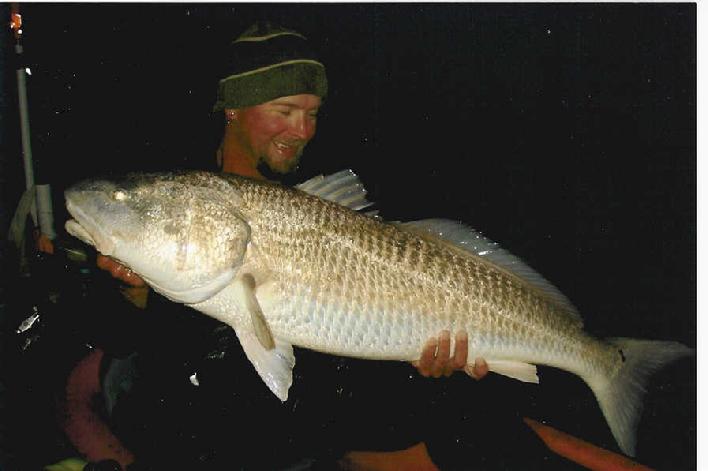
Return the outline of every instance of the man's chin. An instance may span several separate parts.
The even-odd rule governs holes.
[[[291,173],[296,171],[300,161],[300,152],[297,155],[291,158],[287,159],[274,159],[269,157],[264,160],[264,166],[268,168],[272,173],[283,175]]]

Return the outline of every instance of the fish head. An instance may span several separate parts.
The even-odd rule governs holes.
[[[118,261],[135,272],[157,291],[175,301],[191,304],[206,300],[228,285],[233,279],[243,260],[250,237],[250,227],[238,209],[240,194],[236,188],[218,175],[205,172],[184,173],[142,174],[132,175],[121,181],[93,180],[81,182],[66,190],[65,195],[67,209],[72,218],[65,225],[69,233],[95,247],[97,251]]]

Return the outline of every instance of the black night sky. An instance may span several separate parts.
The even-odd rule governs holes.
[[[464,221],[525,260],[561,289],[579,307],[589,331],[597,335],[675,340],[696,347],[696,4],[460,4],[22,4],[23,31],[33,152],[39,182],[53,185],[58,230],[63,224],[62,189],[76,180],[101,173],[178,168],[211,168],[220,135],[219,120],[210,113],[229,42],[254,21],[265,18],[303,32],[316,47],[327,69],[331,90],[319,119],[318,133],[305,152],[297,180],[350,167],[359,175],[386,219],[401,220],[441,217]],[[639,434],[639,461],[660,469],[695,469],[695,359],[671,366],[653,377]],[[579,380],[562,372],[542,370],[541,386],[515,386],[525,413],[609,449],[617,449],[589,390]],[[6,204],[0,221],[5,229],[23,186],[11,37],[3,31],[5,53],[3,131],[0,183]],[[444,387],[464,387],[463,377]],[[483,382],[467,394],[472,398]]]

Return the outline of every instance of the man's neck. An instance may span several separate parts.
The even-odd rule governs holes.
[[[266,178],[258,171],[258,159],[254,157],[251,153],[242,148],[242,147],[236,139],[233,132],[228,132],[228,128],[223,139],[221,150],[222,171],[225,172],[262,180]]]
[[[257,167],[252,165],[249,161],[239,158],[232,157],[228,158],[224,155],[223,159],[222,171],[226,173],[230,173],[261,180],[266,178],[258,171]]]

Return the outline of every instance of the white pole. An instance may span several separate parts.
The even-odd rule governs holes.
[[[27,190],[36,192],[30,209],[30,213],[35,227],[39,226],[40,232],[49,238],[54,239],[56,235],[53,226],[53,214],[50,185],[35,186],[34,166],[31,145],[26,80],[27,71],[22,60],[23,48],[20,40],[22,32],[22,18],[19,12],[19,6],[16,2],[11,7],[11,24],[16,41],[15,48],[19,64],[16,73],[20,113],[21,135],[24,169]]]
[[[35,185],[30,137],[29,117],[25,73],[25,69],[20,65],[16,72],[20,113],[22,149],[26,184],[26,189],[31,189]],[[35,228],[38,223],[36,202],[32,203],[31,213]],[[15,46],[15,50],[18,56],[22,55],[23,49],[18,37],[18,42]],[[18,62],[22,65],[22,60]]]
[[[36,196],[37,208],[40,232],[52,241],[56,238],[56,233],[54,229],[54,225],[51,195],[51,188],[49,184],[41,184],[36,186]]]

